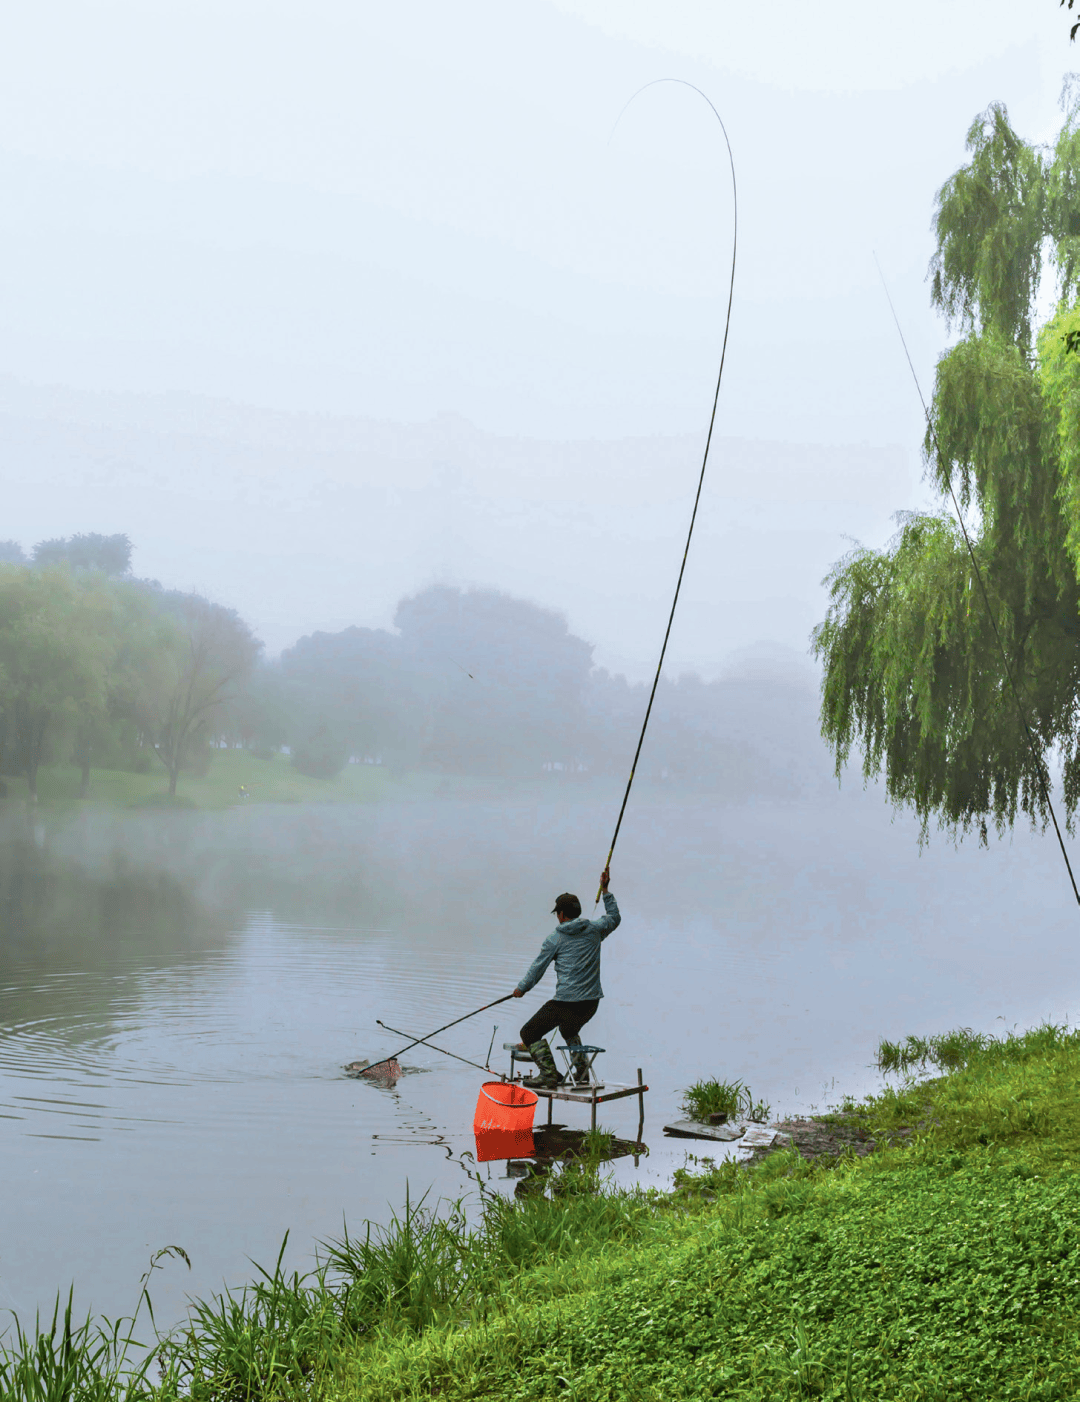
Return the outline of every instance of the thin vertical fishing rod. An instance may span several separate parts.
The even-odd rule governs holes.
[[[953,487],[950,473],[948,480],[948,489],[956,517],[960,526],[991,626],[1000,651],[1008,682],[1016,704],[1017,710],[1032,756],[1042,797],[1048,809],[1076,901],[1080,906],[1080,894],[1053,805],[1044,773],[1042,760],[1029,724],[1017,683],[992,608],[986,584]],[[931,438],[941,465],[943,458],[935,427],[910,355],[906,340],[881,267],[875,251],[873,256],[921,404]]]
[[[737,245],[737,189],[732,149],[726,128],[715,106],[703,90],[685,80],[664,78],[646,84],[630,98],[617,119],[616,126],[631,103],[648,87],[670,82],[688,87],[700,95],[712,111],[720,126],[728,153],[733,201],[733,222],[730,277],[726,317],[719,366],[704,452],[685,545],[670,612],[643,722],[605,865],[605,870],[610,866],[633,783],[661,674],[686,567],[690,545],[698,512],[714,429],[729,337],[735,276]],[[600,901],[601,890],[597,889],[596,904]]]

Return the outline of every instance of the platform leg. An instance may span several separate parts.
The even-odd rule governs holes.
[[[547,1115],[547,1123],[550,1127],[552,1123],[552,1117],[553,1097],[548,1096],[547,1099],[548,1108]]]
[[[594,1093],[591,1102],[591,1130],[595,1132],[596,1126],[596,1108],[597,1104],[595,1092]]]
[[[643,1141],[644,1111],[644,1093],[642,1089],[638,1094],[639,1104],[639,1120],[637,1141],[640,1145]],[[642,1072],[641,1068],[637,1068],[637,1082],[640,1088],[643,1083]]]

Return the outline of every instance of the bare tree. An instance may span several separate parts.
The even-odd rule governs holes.
[[[209,738],[217,711],[233,698],[250,672],[262,646],[236,612],[196,595],[167,594],[149,597],[158,608],[143,614],[132,633],[127,665],[128,707],[169,776],[169,795],[175,796],[179,774],[190,762],[199,745]]]

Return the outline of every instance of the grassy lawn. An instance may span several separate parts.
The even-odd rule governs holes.
[[[263,760],[244,750],[218,750],[204,777],[182,772],[177,786],[177,797],[200,808],[220,809],[242,803],[367,802],[379,799],[392,787],[392,781],[382,767],[350,764],[332,780],[311,779],[295,770],[283,754]],[[145,774],[114,770],[92,769],[88,803],[119,807],[144,804],[168,793],[168,778],[161,766]],[[38,777],[39,802],[52,806],[78,805],[82,771],[73,765],[42,767]],[[27,789],[24,778],[5,779],[9,799],[26,799]],[[241,784],[251,792],[248,799],[239,798]]]
[[[1080,1032],[1045,1028],[995,1042],[948,1038],[950,1073],[901,1086],[843,1111],[844,1122],[859,1121],[878,1146],[867,1157],[808,1162],[789,1149],[748,1165],[724,1163],[681,1174],[671,1195],[604,1192],[599,1162],[568,1166],[522,1201],[487,1198],[481,1222],[470,1225],[452,1208],[437,1216],[409,1204],[400,1219],[333,1247],[321,1271],[302,1279],[269,1269],[253,1284],[194,1307],[192,1323],[161,1347],[163,1375],[135,1377],[107,1333],[27,1337],[0,1360],[0,1393],[11,1398],[56,1396],[283,1399],[307,1397],[366,1402],[429,1398],[673,1402],[677,1399],[963,1399],[1075,1399],[1080,1392]],[[42,1388],[62,1362],[79,1375],[75,1392]]]
[[[294,770],[285,754],[262,760],[246,750],[217,750],[205,776],[182,772],[176,789],[180,806],[218,810],[243,804],[312,802],[364,803],[386,799],[481,799],[491,797],[564,798],[568,782],[560,775],[543,775],[525,780],[450,774],[419,770],[403,774],[375,765],[349,765],[331,780],[312,779]],[[167,797],[168,779],[160,765],[145,774],[93,768],[88,799],[80,801],[81,771],[72,764],[42,767],[38,775],[39,803],[55,808],[95,805],[125,807],[152,804]],[[610,796],[613,787],[604,781],[592,787],[579,781],[571,788],[575,797]],[[24,777],[5,777],[8,801],[25,801],[28,791]],[[248,790],[248,798],[239,797],[241,784]]]
[[[1027,1036],[976,1047],[952,1074],[895,1090],[846,1111],[863,1119],[880,1147],[868,1157],[812,1167],[793,1152],[776,1153],[750,1168],[727,1164],[681,1180],[677,1193],[644,1220],[628,1217],[624,1240],[593,1243],[522,1276],[483,1317],[359,1351],[351,1372],[339,1362],[333,1396],[368,1401],[393,1398],[630,1399],[779,1398],[892,1399],[1073,1399],[1080,1396],[1080,1034],[1042,1028]]]

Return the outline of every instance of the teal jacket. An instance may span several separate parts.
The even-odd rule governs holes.
[[[539,954],[516,987],[524,994],[538,982],[553,959],[557,977],[555,996],[556,1001],[572,1002],[603,998],[603,992],[600,981],[600,944],[620,923],[621,918],[615,898],[610,892],[604,892],[605,915],[595,921],[582,917],[560,924],[544,941]]]

